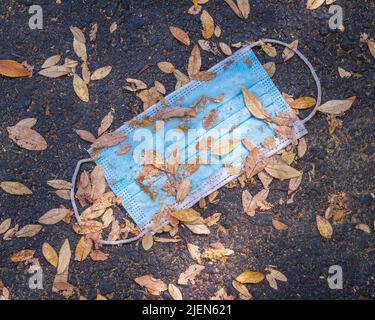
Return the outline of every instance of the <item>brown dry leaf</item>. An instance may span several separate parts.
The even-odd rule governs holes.
[[[370,235],[371,234],[371,230],[369,226],[367,224],[361,223],[359,225],[358,223],[355,227],[355,229],[357,229],[362,231]]]
[[[79,63],[78,61],[67,58],[65,58],[64,63],[62,66],[68,68],[73,69],[77,67]]]
[[[315,105],[316,103],[316,99],[312,97],[307,97],[301,97],[289,103],[289,104],[291,108],[301,110],[309,108]]]
[[[104,134],[97,139],[95,141],[92,145],[92,148],[96,148],[96,149],[113,146],[118,144],[125,139],[126,139],[126,137],[123,133],[119,131],[114,131],[116,132],[106,133]]]
[[[87,62],[83,62],[81,66],[82,70],[82,78],[87,85],[90,81],[90,70],[89,70]]]
[[[249,18],[248,17],[250,12],[250,7],[249,0],[237,0],[237,4],[240,11],[242,15],[242,16],[245,20]]]
[[[275,57],[277,56],[277,52],[275,48],[276,47],[273,47],[271,43],[262,42],[261,47],[262,49],[267,55],[271,57]]]
[[[99,80],[103,79],[109,75],[112,70],[112,66],[107,66],[96,69],[91,75],[91,80],[96,81],[94,80]]]
[[[43,69],[51,67],[55,65],[60,61],[61,57],[61,55],[60,54],[56,54],[46,59],[44,63],[42,64],[41,68]]]
[[[241,142],[241,140],[235,139],[225,139],[227,140],[222,140],[214,144],[212,148],[211,149],[211,153],[218,156],[223,156],[233,151]]]
[[[202,25],[203,28],[202,33],[203,38],[208,39],[210,39],[214,33],[215,26],[214,21],[210,14],[205,10],[203,10],[200,18]]]
[[[353,96],[343,100],[332,100],[325,103],[318,107],[318,111],[322,112],[327,114],[338,115],[342,114],[351,108],[356,99],[356,96]]]
[[[21,262],[23,262],[32,259],[36,251],[35,249],[25,249],[11,255],[11,261],[16,263]]]
[[[266,149],[272,149],[276,147],[276,141],[274,137],[272,136],[271,136],[267,138],[263,141],[262,142],[262,146]]]
[[[77,130],[75,130],[79,137],[84,140],[91,143],[94,143],[96,140],[95,136],[90,132],[85,130],[75,129]]]
[[[24,185],[18,182],[10,181],[3,181],[1,182],[0,183],[0,187],[6,192],[13,195],[28,195],[32,194],[32,191]]]
[[[87,221],[81,221],[80,224],[74,224],[73,226],[73,230],[77,233],[83,235],[87,234],[92,233],[100,232],[104,227],[102,223],[98,221],[93,220],[89,220]]]
[[[191,76],[191,79],[194,80],[203,81],[207,81],[211,80],[216,77],[217,74],[215,72],[205,71],[201,71]]]
[[[162,97],[156,86],[155,85],[149,89],[143,90],[136,94],[142,101],[144,104],[143,106],[145,111],[147,109],[158,102]]]
[[[262,171],[257,174],[259,175],[257,175],[262,184],[265,189],[268,189],[270,185],[271,181],[272,183],[273,178],[265,172],[263,171]]]
[[[293,178],[289,180],[288,194],[290,194],[294,192],[298,189],[301,184],[303,175],[301,174],[300,176]]]
[[[112,123],[114,118],[113,111],[111,110],[101,121],[100,128],[99,126],[98,132],[98,136],[102,135],[103,133],[109,129]]]
[[[254,199],[248,190],[244,190],[242,194],[242,205],[245,213],[249,215],[249,216],[253,216],[255,215],[255,211],[257,207],[255,201],[251,201]]]
[[[55,224],[59,222],[65,218],[66,216],[70,214],[71,210],[64,207],[60,207],[60,208],[51,209],[39,218],[38,222],[42,224],[50,225]]]
[[[84,236],[82,236],[77,244],[75,251],[75,260],[79,261],[83,261],[87,258],[90,253],[93,246],[93,240]]]
[[[45,242],[44,242],[42,246],[42,253],[44,257],[50,264],[56,268],[57,268],[58,264],[58,256],[56,251],[55,250],[49,243]]]
[[[197,45],[195,45],[192,51],[188,61],[188,69],[187,69],[189,77],[190,77],[199,72],[201,68],[201,62],[202,64],[201,57],[201,56],[199,48]]]
[[[198,224],[184,223],[184,224],[189,230],[195,234],[203,235],[207,235],[210,234],[210,231],[205,224]]]
[[[194,279],[202,272],[205,267],[203,265],[195,264],[188,267],[188,268],[185,272],[181,273],[178,279],[178,281],[177,283],[181,285],[188,285],[189,280],[193,285],[194,283]]]
[[[195,7],[194,5],[192,6],[188,9],[188,14],[195,15],[199,14],[201,12],[202,8],[202,6],[198,5]]]
[[[70,262],[71,257],[71,253],[69,241],[70,240],[66,239],[60,249],[59,254],[57,270],[57,274],[60,274],[67,270]]]
[[[307,150],[307,145],[306,140],[305,138],[301,138],[299,141],[297,149],[297,153],[299,158],[302,158],[305,154]]]
[[[370,51],[371,55],[375,58],[375,41],[371,39],[367,39],[366,42]]]
[[[310,10],[314,10],[318,8],[324,4],[325,0],[307,0],[306,7],[306,8]]]
[[[183,300],[182,294],[179,288],[173,284],[171,282],[168,286],[168,291],[171,296],[173,299],[174,300]]]
[[[266,111],[265,107],[262,106],[260,101],[256,95],[251,91],[244,87],[243,86],[242,90],[244,101],[246,106],[251,114],[255,117],[259,119],[265,119],[269,117],[269,116]]]
[[[163,95],[164,95],[166,94],[166,90],[164,85],[160,82],[156,80],[155,82],[154,80],[154,85],[157,91]]]
[[[264,270],[268,271],[273,278],[279,281],[286,282],[287,282],[287,277],[281,272],[277,270],[270,267],[269,267]]]
[[[217,25],[216,24],[214,31],[214,35],[218,38],[220,37],[222,32],[221,28]]]
[[[332,237],[333,233],[333,229],[329,221],[323,217],[317,215],[316,218],[317,227],[319,231],[320,234],[325,238],[329,239]]]
[[[72,68],[67,66],[61,65],[56,65],[43,69],[37,73],[41,75],[50,78],[56,78],[70,74],[72,72]]]
[[[195,210],[191,208],[187,209],[184,209],[170,212],[170,215],[176,219],[180,221],[185,222],[191,223],[198,220],[200,221],[201,217],[200,213]]]
[[[55,179],[51,180],[48,180],[47,183],[50,186],[55,189],[65,189],[70,190],[72,186],[71,182],[60,179]]]
[[[192,108],[182,107],[164,107],[159,110],[156,114],[156,119],[161,120],[165,120],[178,117],[179,118],[188,116],[192,116],[191,117],[196,115],[196,110]]]
[[[282,57],[282,58],[284,61],[285,62],[291,59],[295,54],[295,52],[287,47],[283,50]],[[297,49],[298,45],[298,40],[294,40],[294,41],[290,43],[290,45],[293,49]]]
[[[266,274],[266,280],[267,280],[269,284],[272,289],[277,290],[278,288],[276,279],[270,274]]]
[[[343,68],[342,67],[338,67],[338,71],[340,78],[350,78],[352,75],[352,73],[348,71],[347,71]]]
[[[56,190],[55,192],[57,196],[61,198],[62,199],[66,200],[70,200],[70,190]]]
[[[31,77],[32,75],[32,71],[30,71],[21,64],[16,61],[12,60],[0,60],[0,75],[1,75],[14,78],[17,77]]]
[[[82,43],[85,43],[86,41],[83,31],[79,28],[78,27],[70,26],[70,30],[73,35],[74,39]]]
[[[98,23],[94,23],[91,28],[89,36],[90,37],[90,41],[95,41],[96,39],[97,34],[98,30]]]
[[[109,29],[110,33],[112,33],[117,30],[117,23],[115,22],[113,22],[110,26],[110,27]]]
[[[145,251],[146,251],[150,250],[153,245],[154,241],[154,238],[152,234],[150,233],[145,233],[147,234],[142,237],[142,246]]]
[[[187,46],[191,45],[190,44],[190,39],[188,35],[185,31],[180,28],[172,26],[170,26],[169,29],[173,36],[179,41],[183,44]]]
[[[130,78],[128,78],[125,80],[131,84],[130,86],[125,86],[124,89],[131,92],[134,92],[148,88],[147,87],[147,86],[143,81],[136,79]]]
[[[30,237],[34,236],[39,233],[42,228],[42,226],[37,224],[30,224],[26,225],[18,231],[15,235],[20,238],[23,237]]]
[[[160,296],[161,292],[165,291],[169,288],[168,287],[163,281],[159,279],[155,279],[151,274],[143,276],[139,277],[138,277],[134,279],[135,282],[146,289],[151,295]]]
[[[276,71],[276,64],[273,62],[267,62],[269,63],[265,63],[263,66],[267,73],[271,78],[273,77]]]
[[[2,234],[6,232],[10,227],[12,221],[11,218],[8,218],[6,219],[0,223],[0,234]]]
[[[223,53],[228,56],[232,55],[232,51],[230,47],[230,46],[223,42],[219,42],[219,46]]]
[[[122,155],[120,154],[125,154],[130,150],[131,146],[130,144],[125,144],[119,148],[116,152],[117,154]]]
[[[177,190],[176,200],[179,202],[183,201],[187,196],[190,192],[191,188],[190,180],[189,179],[185,179],[182,183],[178,184],[177,189]]]
[[[275,229],[279,231],[283,231],[288,229],[289,228],[288,225],[285,224],[276,219],[272,219],[272,224]]]
[[[3,237],[3,239],[7,241],[11,240],[18,230],[19,229],[19,225],[17,224],[12,228],[8,229],[5,233]]]
[[[222,287],[216,292],[215,293],[211,298],[210,296],[210,300],[235,300],[235,297],[232,295],[228,295],[228,293],[225,287]]]
[[[253,298],[252,294],[249,292],[245,285],[242,284],[236,280],[234,280],[232,281],[232,285],[239,293],[239,298],[243,300],[249,300]]]
[[[160,70],[164,73],[169,74],[174,72],[175,70],[175,68],[173,64],[169,62],[159,62],[157,65]]]
[[[301,172],[295,169],[287,164],[282,160],[280,158],[280,160],[273,163],[269,163],[265,168],[265,170],[268,174],[277,179],[282,180],[298,177],[302,174]]]
[[[89,101],[89,93],[87,85],[77,74],[74,74],[73,77],[73,87],[76,94],[82,101],[87,102]]]
[[[247,271],[242,273],[238,276],[237,275],[236,281],[237,281],[243,284],[251,283],[252,284],[256,284],[264,280],[265,276],[264,274],[260,272]]]
[[[28,150],[36,151],[40,151],[44,150],[48,147],[47,143],[43,137],[39,133],[32,129],[26,126],[20,125],[13,126],[7,127],[8,134],[10,139],[15,143],[21,147]]]
[[[87,56],[86,45],[83,43],[75,39],[74,37],[73,42],[73,47],[74,51],[79,58],[81,58],[82,61],[86,62],[87,60]]]
[[[224,0],[230,7],[237,16],[242,19],[245,18],[242,15],[242,14],[238,7],[233,0]]]
[[[30,128],[31,128],[36,124],[37,120],[36,118],[26,118],[21,120],[15,125],[24,126]]]
[[[99,250],[92,250],[90,254],[90,258],[94,261],[104,261],[108,259],[109,256],[110,255]]]
[[[188,251],[192,259],[199,263],[200,265],[201,261],[201,254],[199,246],[189,243],[188,242],[187,247]]]
[[[203,258],[208,259],[212,261],[215,261],[231,255],[235,252],[234,251],[230,249],[225,248],[221,243],[218,242],[210,245],[213,248],[206,249],[201,256]]]

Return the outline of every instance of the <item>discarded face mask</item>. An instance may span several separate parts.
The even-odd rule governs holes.
[[[75,180],[81,164],[90,161],[94,161],[101,166],[108,184],[117,197],[121,197],[123,206],[136,223],[143,231],[137,237],[115,241],[101,241],[105,244],[118,244],[134,241],[155,228],[155,219],[162,211],[190,208],[202,198],[210,194],[237,177],[243,172],[245,162],[247,177],[252,176],[262,170],[268,158],[307,133],[304,123],[312,118],[321,102],[321,89],[319,80],[313,68],[306,58],[297,50],[278,40],[265,39],[243,48],[211,68],[207,74],[213,79],[206,81],[192,81],[167,96],[160,102],[154,105],[118,129],[126,138],[116,145],[98,150],[90,149],[91,158],[79,161],[72,182],[71,199],[76,218],[80,219],[74,199],[74,190]],[[251,49],[265,42],[269,42],[283,45],[294,51],[308,66],[316,82],[318,91],[316,105],[310,115],[301,121],[297,118]],[[166,221],[161,214],[158,223]]]

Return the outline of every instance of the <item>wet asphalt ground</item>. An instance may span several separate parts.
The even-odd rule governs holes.
[[[258,213],[253,219],[243,213],[241,201],[242,188],[220,189],[220,203],[199,211],[206,217],[215,212],[222,212],[221,225],[227,229],[227,234],[217,233],[218,225],[213,226],[209,237],[193,235],[185,228],[179,232],[184,241],[174,244],[156,243],[148,253],[138,244],[102,249],[111,256],[106,262],[94,262],[88,259],[83,262],[71,261],[69,282],[79,288],[81,294],[92,300],[98,293],[112,295],[114,299],[150,299],[132,279],[150,273],[168,283],[177,281],[178,275],[193,263],[187,251],[185,241],[207,248],[210,243],[219,241],[236,252],[225,262],[205,262],[205,269],[193,285],[180,288],[185,299],[207,299],[223,286],[232,294],[237,295],[231,284],[232,279],[245,270],[262,270],[269,265],[274,265],[288,277],[288,282],[279,284],[279,290],[272,290],[266,281],[248,287],[255,299],[375,299],[374,197],[374,147],[375,62],[365,45],[359,42],[360,33],[366,32],[375,38],[375,5],[373,1],[335,1],[343,7],[345,31],[330,30],[328,26],[328,5],[312,12],[305,9],[304,1],[269,1],[251,0],[251,12],[249,21],[240,20],[222,0],[211,0],[205,7],[223,31],[219,40],[228,43],[253,41],[263,37],[289,42],[299,38],[299,47],[315,66],[323,86],[323,101],[358,96],[355,105],[342,118],[344,126],[333,135],[329,135],[326,117],[319,113],[307,126],[308,153],[294,165],[306,173],[315,165],[317,175],[311,182],[306,175],[292,205],[278,205],[279,198],[286,198],[287,182],[272,182],[269,200],[275,205],[271,211]],[[43,213],[62,204],[69,207],[69,201],[59,199],[45,182],[50,179],[58,178],[70,180],[76,161],[87,156],[87,145],[72,130],[78,128],[96,132],[102,118],[113,108],[116,113],[112,129],[116,128],[142,110],[142,103],[138,98],[123,89],[127,77],[137,78],[150,85],[157,79],[165,85],[168,93],[173,92],[175,81],[173,76],[162,74],[155,65],[160,61],[170,61],[183,72],[192,47],[185,47],[171,37],[167,26],[174,25],[188,31],[193,44],[202,38],[199,16],[186,14],[191,1],[84,1],[62,0],[59,5],[52,1],[38,0],[43,9],[43,30],[31,30],[28,26],[30,0],[18,1],[2,1],[0,5],[0,59],[26,60],[38,70],[47,57],[59,53],[66,57],[75,58],[69,26],[74,25],[84,29],[87,37],[91,24],[98,22],[99,28],[96,41],[88,46],[90,69],[112,64],[114,70],[107,78],[90,84],[90,103],[82,103],[74,93],[70,78],[48,79],[35,74],[32,78],[11,79],[0,77],[0,104],[1,116],[0,139],[0,180],[13,180],[22,182],[33,190],[33,195],[18,197],[0,191],[0,221],[10,217],[21,226],[36,221]],[[0,277],[11,293],[12,299],[62,299],[51,290],[55,269],[44,260],[41,251],[42,242],[48,241],[57,250],[68,237],[73,249],[80,238],[66,223],[46,227],[34,238],[14,238],[10,241],[0,240]],[[278,57],[270,58],[256,50],[262,62],[274,61],[278,65],[274,80],[280,90],[298,96],[315,94],[314,83],[306,67],[296,57],[284,64],[280,55],[282,48],[278,48]],[[49,145],[47,151],[37,152],[21,149],[8,138],[6,127],[28,117],[38,118],[35,129],[44,136]],[[322,238],[316,229],[315,216],[324,214],[329,193],[345,192],[348,199],[348,213],[343,222],[335,223],[333,237],[329,240]],[[44,289],[29,290],[27,266],[10,262],[10,254],[26,248],[34,248],[44,271]],[[343,290],[331,290],[326,282],[330,265],[340,265],[343,270]],[[208,68],[223,59],[223,55],[216,56],[202,51],[203,67]],[[274,216],[290,226],[288,231],[276,231],[270,223]],[[340,79],[337,66],[362,75],[358,78]],[[367,223],[372,229],[371,236],[354,228],[357,222]],[[260,182],[252,186],[246,186],[252,194],[260,190]],[[119,28],[110,35],[109,27],[115,20]],[[145,65],[151,65],[145,72],[137,74]],[[168,299],[170,294],[164,293],[162,297]]]

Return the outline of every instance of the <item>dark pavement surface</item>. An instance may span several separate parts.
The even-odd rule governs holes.
[[[207,237],[194,235],[182,228],[180,234],[187,241],[203,248],[216,240],[235,251],[225,264],[205,262],[206,268],[193,285],[181,288],[185,299],[209,299],[222,285],[232,294],[237,295],[231,284],[232,279],[245,270],[263,270],[268,265],[274,265],[288,277],[288,283],[279,283],[279,290],[272,290],[266,281],[248,287],[256,299],[346,299],[375,298],[374,201],[374,146],[375,62],[365,45],[359,42],[360,33],[366,32],[375,37],[375,3],[371,1],[335,1],[344,7],[345,32],[333,31],[328,28],[328,5],[314,11],[306,11],[304,1],[271,1],[251,0],[251,12],[249,21],[240,20],[223,1],[211,0],[205,7],[223,31],[220,41],[231,43],[262,38],[273,38],[288,42],[299,38],[300,47],[316,68],[322,83],[324,101],[357,95],[357,102],[342,118],[344,126],[333,135],[329,135],[326,116],[319,114],[308,124],[308,152],[295,166],[307,173],[315,164],[317,176],[310,183],[306,174],[292,205],[278,205],[278,199],[286,197],[287,182],[272,182],[269,200],[275,207],[269,212],[262,212],[251,218],[243,213],[241,201],[241,188],[219,190],[220,203],[199,211],[206,217],[215,212],[222,212],[221,224],[228,230],[228,234],[216,233],[218,225],[211,228],[212,234]],[[37,1],[43,8],[44,30],[30,30],[28,26],[28,7],[33,1],[19,1],[2,1],[0,5],[0,59],[26,60],[38,69],[47,57],[59,53],[66,57],[75,58],[69,26],[75,25],[84,29],[87,38],[92,23],[98,22],[99,29],[94,46],[88,45],[90,69],[112,64],[114,70],[107,78],[90,84],[90,103],[82,103],[73,92],[71,78],[65,77],[54,80],[35,75],[31,78],[9,79],[0,76],[0,104],[1,116],[0,139],[0,180],[14,180],[22,182],[33,190],[33,195],[18,197],[0,191],[0,221],[9,217],[21,225],[35,222],[45,212],[62,204],[69,207],[69,202],[57,197],[45,181],[55,178],[70,180],[76,161],[87,156],[85,149],[89,146],[74,133],[73,127],[96,132],[102,118],[114,107],[116,114],[112,128],[116,128],[142,110],[142,101],[123,89],[127,77],[137,78],[150,84],[159,79],[166,87],[168,93],[173,91],[175,81],[173,76],[162,74],[155,65],[158,61],[170,61],[183,71],[192,48],[183,46],[172,38],[167,27],[173,24],[187,30],[194,44],[202,37],[199,17],[186,14],[191,1],[83,1],[63,0],[59,6],[53,1]],[[150,299],[132,279],[150,273],[168,283],[173,282],[193,261],[188,254],[185,241],[175,244],[156,243],[148,253],[138,244],[102,249],[111,255],[106,262],[92,262],[89,258],[83,262],[71,261],[69,282],[78,287],[81,294],[91,299],[95,298],[98,289],[101,294],[112,294],[115,299]],[[47,241],[58,250],[65,238],[69,238],[73,250],[80,237],[66,223],[46,227],[34,238],[15,238],[10,241],[0,240],[0,278],[10,290],[13,299],[61,299],[51,290],[55,269],[44,260],[41,251],[42,242]],[[296,96],[315,94],[314,83],[303,63],[295,58],[284,65],[280,55],[282,48],[278,47],[279,56],[273,60],[257,51],[262,61],[276,61],[277,70],[274,80],[279,88]],[[334,224],[334,234],[331,240],[322,239],[317,230],[315,220],[317,214],[324,215],[328,194],[344,191],[348,198],[348,214],[343,222]],[[41,153],[21,149],[8,138],[6,127],[28,117],[36,117],[38,121],[35,128],[48,142],[49,148]],[[10,254],[26,248],[34,248],[44,270],[44,290],[29,290],[27,266],[10,262]],[[329,290],[326,279],[330,265],[341,265],[344,272],[344,290]],[[212,55],[202,51],[203,67],[208,68],[225,57]],[[273,215],[290,226],[288,231],[275,231],[270,223]],[[337,66],[361,74],[361,78],[340,79]],[[370,236],[355,228],[354,220],[366,223],[373,229]],[[255,186],[246,186],[252,194],[261,189],[259,181]],[[108,30],[114,20],[119,28],[111,35]],[[147,64],[153,65],[139,76],[135,73]]]

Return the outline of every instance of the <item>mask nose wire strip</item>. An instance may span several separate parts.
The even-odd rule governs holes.
[[[316,104],[310,114],[305,118],[300,121],[304,124],[310,120],[316,114],[317,110],[321,103],[322,96],[322,92],[321,85],[319,78],[314,68],[307,58],[297,49],[292,47],[288,44],[284,42],[278,40],[270,39],[263,39],[250,44],[250,48],[257,46],[259,46],[263,43],[266,42],[278,44],[288,48],[297,54],[305,64],[306,64],[310,71],[315,81],[317,89],[317,100]]]
[[[276,40],[270,39],[263,39],[250,44],[250,48],[261,45],[262,43],[266,42],[278,44],[288,48],[296,53],[308,67],[316,83],[317,89],[317,102],[312,111],[308,116],[300,121],[304,124],[310,120],[315,114],[317,110],[321,103],[321,97],[322,93],[320,81],[313,67],[309,61],[299,50],[292,47],[288,44],[284,42]],[[81,219],[77,207],[75,199],[75,187],[77,178],[80,168],[82,164],[90,162],[94,162],[95,160],[91,158],[86,158],[78,161],[74,172],[72,178],[72,187],[70,191],[70,198],[72,205],[75,217],[78,223],[81,223]],[[141,233],[136,236],[127,239],[111,241],[109,240],[101,240],[100,243],[107,245],[114,245],[125,244],[133,242],[138,240],[151,230],[148,230],[146,227]]]
[[[87,159],[82,159],[78,161],[72,177],[72,187],[70,191],[70,198],[74,213],[76,219],[79,224],[80,224],[82,220],[78,211],[75,199],[75,187],[77,178],[80,168],[82,164],[90,162],[94,162],[94,159],[90,158],[85,158]],[[136,236],[127,239],[111,241],[109,240],[101,240],[100,242],[103,244],[110,245],[114,245],[130,243],[138,240],[146,234],[149,231],[146,227],[141,233]]]

